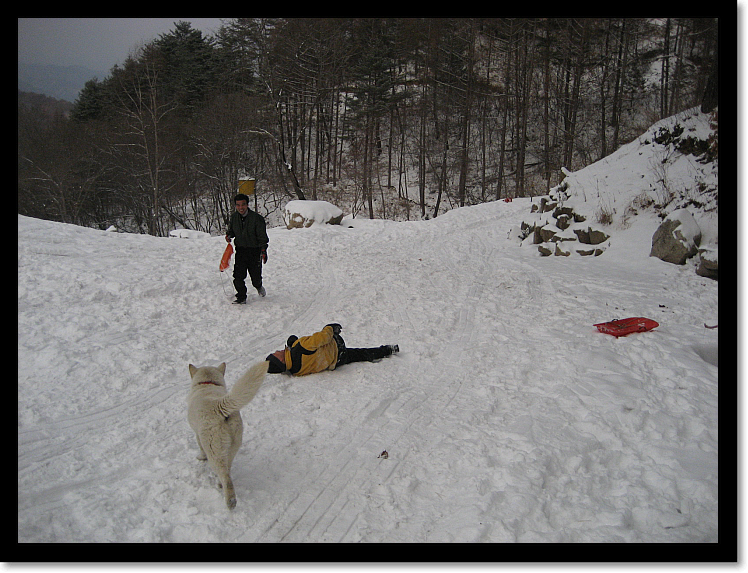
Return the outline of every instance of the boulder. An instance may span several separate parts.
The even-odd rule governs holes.
[[[571,252],[563,249],[560,242],[556,242],[555,245],[555,250],[554,255],[557,256],[566,256],[566,257],[570,256]]]
[[[178,229],[170,231],[169,236],[172,237],[190,239],[209,238],[211,235],[208,233],[200,231],[185,229]]]
[[[538,250],[542,257],[543,256],[549,256],[553,254],[553,251],[546,245],[541,244],[538,246]]]
[[[289,202],[285,207],[285,218],[288,229],[297,228],[306,228],[316,224],[329,224],[338,225],[342,222],[343,216],[343,211],[331,203],[324,201],[295,200]]]
[[[533,204],[530,212],[534,213],[533,222],[521,222],[520,230],[512,229],[509,234],[509,238],[519,238],[521,243],[526,238],[534,244],[538,246],[538,250],[542,256],[570,256],[573,251],[583,256],[593,255],[598,256],[604,252],[604,247],[600,244],[607,241],[611,237],[602,231],[593,229],[590,225],[579,225],[587,220],[584,216],[576,213],[573,207],[562,203],[568,196],[560,192],[553,196],[540,198],[540,205]],[[560,245],[559,243],[577,241],[584,244],[601,246],[590,249],[576,249],[569,245]],[[546,213],[550,213],[550,217],[543,216]]]
[[[556,233],[554,229],[547,227],[549,226],[545,226],[540,228],[536,228],[536,232],[539,235],[541,243],[548,242],[554,240]]]
[[[592,245],[596,245],[602,243],[610,238],[610,236],[601,231],[592,229],[590,226],[586,229],[574,229],[573,231],[577,236],[580,243]]]
[[[550,201],[548,198],[542,197],[540,203],[540,213],[553,211],[556,207],[558,203]]]
[[[655,232],[652,238],[652,248],[650,254],[666,262],[682,265],[689,258],[697,254],[701,236],[701,231],[692,215],[685,209],[679,209],[669,215]]]
[[[698,251],[700,262],[696,271],[698,275],[715,280],[718,280],[718,252],[716,247],[712,248],[703,248]]]
[[[556,227],[561,230],[567,229],[570,225],[572,220],[572,216],[567,214],[561,214],[556,219]]]
[[[577,249],[577,253],[582,256],[588,256],[592,255],[597,256],[601,255],[604,251],[604,249],[598,248],[594,248],[596,249],[583,250]]]
[[[573,207],[563,206],[557,206],[553,211],[552,216],[557,219],[562,215],[573,216],[574,212]]]

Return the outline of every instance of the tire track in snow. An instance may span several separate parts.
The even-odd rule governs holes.
[[[396,445],[403,441],[411,440],[416,428],[426,428],[450,406],[462,387],[464,377],[460,372],[460,353],[473,343],[476,309],[491,273],[491,265],[485,264],[467,281],[461,282],[465,276],[464,269],[447,257],[442,257],[439,261],[446,262],[450,277],[462,283],[459,291],[455,292],[440,286],[440,293],[451,305],[452,335],[445,354],[440,361],[429,368],[433,371],[428,388],[408,388],[393,399],[383,399],[371,412],[348,446],[336,455],[311,482],[315,486],[310,490],[299,493],[288,505],[279,517],[267,526],[256,540],[300,542],[311,538],[327,541],[344,542],[354,529],[361,508],[355,507],[355,499],[371,482],[372,473],[381,467],[377,460],[362,456],[362,452],[370,453],[376,444],[384,443]],[[405,450],[400,450],[394,463],[379,480],[385,484],[408,458],[413,447],[406,445]],[[490,259],[495,248],[484,241],[468,241],[468,247],[472,250],[479,249],[485,261]],[[397,301],[397,308],[408,309],[407,301],[403,300],[400,289],[393,288],[388,291]],[[418,328],[407,310],[405,315],[412,329]],[[426,449],[433,448],[433,440],[429,440]],[[420,366],[410,366],[411,370]]]
[[[484,299],[486,287],[494,276],[490,265],[496,250],[487,240],[477,246],[473,243],[472,250],[479,249],[486,263],[473,277],[464,296],[460,295],[463,302],[456,314],[452,338],[443,359],[431,367],[433,375],[424,377],[423,371],[419,371],[419,376],[433,380],[426,389],[414,389],[404,392],[397,404],[391,403],[382,412],[373,435],[382,434],[389,437],[378,439],[379,443],[392,444],[391,449],[397,454],[388,462],[382,462],[382,468],[388,463],[393,463],[391,468],[378,470],[379,488],[386,486],[393,476],[405,481],[418,466],[420,458],[432,456],[441,439],[439,425],[448,411],[454,407],[454,400],[459,395],[468,375],[460,371],[466,364],[460,358],[461,354],[475,343],[476,308]],[[308,534],[327,541],[346,541],[353,530],[361,517],[360,508],[346,516],[342,510],[346,504],[342,505],[339,513],[335,513],[335,508],[340,505],[341,494],[330,502],[329,509],[319,517],[315,525],[324,524],[325,528],[321,533],[312,527]],[[502,264],[511,266],[515,277],[527,287],[532,303],[537,303],[544,289],[534,272],[529,279],[524,276],[523,265],[502,259]],[[348,482],[338,484],[356,492],[373,481],[368,466],[362,465]],[[524,290],[516,288],[514,301],[524,300],[528,293]],[[458,406],[458,413],[451,413],[452,418],[460,419],[466,415],[469,420],[471,411],[461,414]],[[461,268],[452,264],[453,271],[460,274]],[[328,490],[325,495],[330,499],[331,495]],[[334,513],[332,519],[326,514]],[[355,492],[350,498],[356,499]]]
[[[310,324],[319,322],[340,288],[330,261],[317,256],[309,258],[313,265],[307,267],[298,284],[282,284],[265,299],[260,299],[245,307],[230,307],[223,295],[214,297],[206,296],[201,305],[202,312],[195,312],[188,323],[168,306],[154,317],[143,315],[139,320],[143,328],[118,329],[119,321],[113,320],[96,333],[90,333],[76,340],[76,346],[116,351],[119,357],[129,357],[139,360],[144,348],[158,340],[169,340],[188,325],[187,334],[215,329],[215,310],[230,329],[232,323],[247,331],[247,336],[233,338],[234,352],[216,354],[215,359],[235,365],[227,379],[230,385],[239,375],[238,369],[265,356],[268,345],[281,348],[288,334]],[[122,466],[117,471],[124,472],[142,459],[147,466],[150,455],[159,457],[158,445],[151,441],[145,442],[147,450],[142,450],[140,441],[134,439],[142,429],[130,427],[133,421],[142,421],[142,427],[160,425],[159,439],[175,440],[186,445],[185,454],[191,457],[193,444],[186,424],[181,423],[184,418],[184,399],[188,385],[185,360],[184,366],[185,374],[174,383],[156,384],[111,406],[31,426],[19,427],[18,435],[19,455],[19,480],[42,467],[54,467],[56,459],[71,458],[81,474],[73,489],[89,488],[106,480],[106,472],[85,453],[92,450],[91,441],[105,440],[107,448],[127,454],[122,462],[113,459],[106,463]],[[45,500],[53,505],[70,492],[70,488],[56,485],[51,480],[45,489],[24,493],[24,499]],[[193,286],[196,290],[213,291],[209,286],[220,286],[213,283],[214,275],[203,274]],[[245,328],[248,319],[270,317],[266,324]]]
[[[293,333],[300,335],[307,329],[318,330],[330,321],[328,314],[333,302],[340,296],[341,288],[335,270],[337,261],[321,255],[313,256],[308,253],[310,247],[319,249],[323,253],[328,247],[323,238],[314,241],[306,239],[304,252],[300,254],[294,250],[276,255],[287,268],[297,268],[303,271],[297,274],[299,281],[294,284],[278,284],[265,298],[254,301],[238,308],[226,308],[223,313],[230,321],[233,317],[232,311],[237,310],[241,313],[235,322],[239,325],[246,317],[244,312],[251,314],[253,310],[270,315],[270,320],[260,325],[254,325],[247,339],[237,338],[234,348],[220,361],[245,363],[264,358],[268,352],[267,348],[279,349],[283,347],[288,336]],[[314,273],[309,267],[310,260],[313,264]],[[310,292],[310,286],[315,288]],[[248,361],[247,356],[253,357]],[[300,305],[298,309],[293,305]]]

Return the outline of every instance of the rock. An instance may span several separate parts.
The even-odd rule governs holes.
[[[550,202],[547,198],[543,197],[540,202],[540,213],[552,211],[556,208],[558,202]]]
[[[169,236],[171,237],[191,239],[207,238],[211,237],[209,233],[194,230],[182,229],[178,229],[170,231]]]
[[[556,245],[554,255],[557,256],[566,256],[566,257],[570,256],[571,252],[570,251],[566,251],[561,248],[561,242],[556,242]]]
[[[526,237],[532,236],[532,243],[538,246],[538,250],[542,256],[570,256],[573,250],[583,256],[593,255],[598,256],[604,252],[604,247],[589,249],[575,249],[570,245],[561,246],[560,243],[577,241],[589,245],[598,245],[608,240],[610,236],[602,231],[596,230],[588,225],[584,228],[578,224],[586,221],[585,217],[575,212],[572,206],[563,205],[563,201],[568,198],[560,187],[554,189],[559,192],[549,197],[541,197],[539,206],[532,204],[531,211],[534,215],[534,222],[522,222],[519,234],[516,229],[512,229],[509,234],[510,238],[519,237],[523,231]],[[551,213],[550,218],[541,214]]]
[[[559,206],[554,209],[552,216],[557,219],[562,215],[570,216],[574,214],[573,207],[565,207]]]
[[[288,229],[309,227],[314,224],[328,224],[339,225],[342,221],[344,214],[337,206],[325,201],[305,201],[295,200],[289,202],[285,208],[285,218]]]
[[[652,248],[650,254],[666,262],[680,265],[685,264],[686,260],[697,253],[701,237],[701,231],[692,215],[686,209],[679,209],[669,215],[655,232],[652,238]]]
[[[539,244],[544,242],[541,236],[540,232],[542,227],[536,225],[532,228],[533,240],[533,244]]]
[[[592,229],[590,226],[586,229],[574,229],[573,231],[577,236],[580,243],[594,245],[602,243],[609,239],[610,236],[601,231]]]
[[[600,244],[608,240],[610,236],[599,230],[594,230],[590,228],[589,231],[590,244],[595,245]]]
[[[572,220],[571,216],[566,214],[561,214],[556,219],[556,227],[562,230],[567,229],[570,225]]]
[[[604,251],[604,249],[598,248],[594,249],[584,250],[579,250],[579,249],[576,251],[579,255],[584,256],[588,256],[592,255],[597,256],[601,255]]]
[[[716,246],[715,248],[707,248],[699,249],[698,253],[700,259],[700,263],[696,271],[698,275],[715,280],[718,280],[718,254]]]
[[[548,227],[543,227],[536,230],[539,235],[541,240],[539,241],[542,243],[548,242],[554,240],[555,234],[556,236],[556,231]]]

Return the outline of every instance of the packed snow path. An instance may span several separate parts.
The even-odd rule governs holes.
[[[230,305],[231,275],[217,273],[225,243],[222,237],[184,240],[109,233],[18,216],[18,542],[434,542],[457,541],[516,542],[718,541],[717,330],[703,328],[717,322],[717,283],[696,275],[691,264],[680,268],[647,256],[657,219],[641,215],[630,229],[614,232],[611,245],[601,257],[539,257],[535,249],[507,240],[507,232],[530,210],[527,198],[454,210],[432,221],[402,223],[346,219],[343,226],[270,230],[269,262],[264,269],[267,298],[251,296],[246,306]],[[349,347],[399,343],[402,353],[375,364],[361,363],[302,378],[271,374],[244,413],[245,437],[232,469],[239,504],[228,512],[209,468],[196,459],[197,447],[186,420],[187,366],[226,363],[229,387],[251,365],[282,346],[289,334],[307,335],[335,320]],[[643,315],[661,322],[657,330],[618,339],[596,332],[594,322]]]

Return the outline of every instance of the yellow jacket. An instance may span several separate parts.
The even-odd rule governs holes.
[[[333,336],[333,330],[331,326],[327,326],[320,331],[310,336],[302,337],[295,341],[291,347],[285,349],[286,368],[292,375],[299,376],[320,372],[324,370],[334,370],[338,359],[338,346]]]

